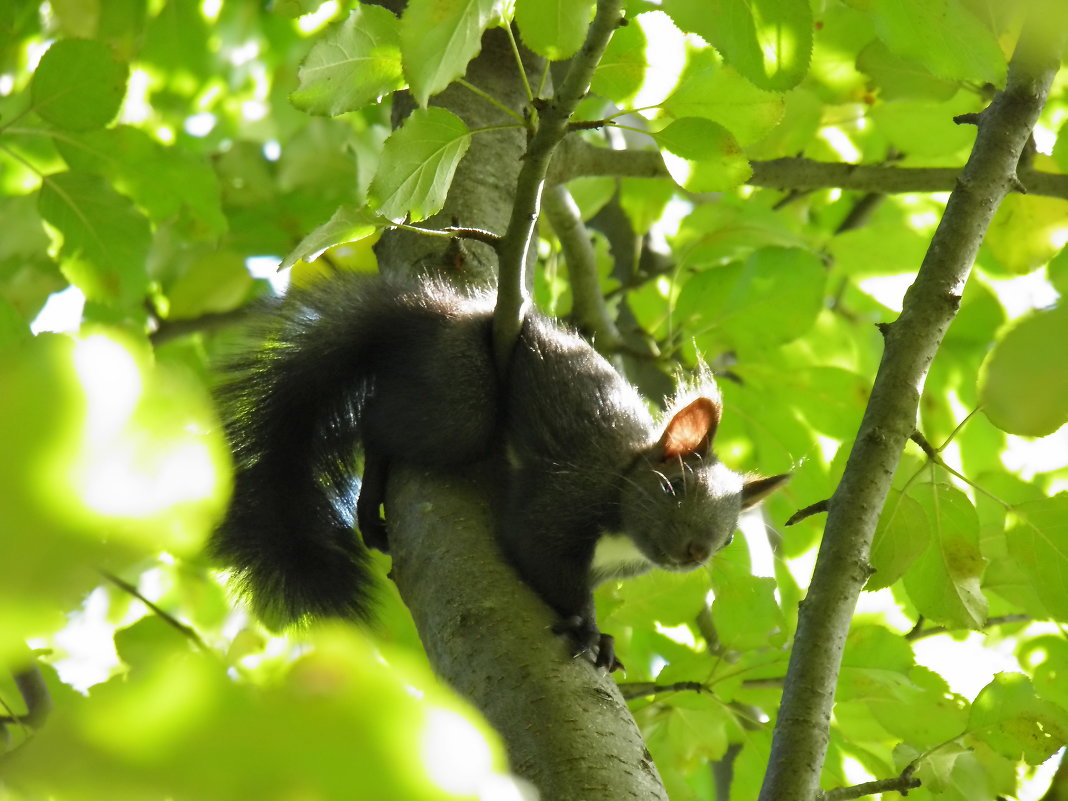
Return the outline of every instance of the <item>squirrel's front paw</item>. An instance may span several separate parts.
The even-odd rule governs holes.
[[[610,635],[601,633],[593,620],[579,615],[575,615],[560,620],[553,627],[554,633],[565,635],[570,639],[573,657],[588,653],[594,656],[594,663],[596,667],[605,669],[609,672],[626,669],[616,657],[614,649],[614,638]]]

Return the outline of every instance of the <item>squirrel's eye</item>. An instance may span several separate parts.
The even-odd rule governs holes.
[[[666,494],[680,496],[684,490],[684,479],[680,476],[662,480],[661,485],[662,491]]]

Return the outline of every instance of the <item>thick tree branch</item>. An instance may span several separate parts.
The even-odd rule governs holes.
[[[747,183],[752,186],[799,191],[807,191],[831,188],[884,194],[950,192],[963,172],[957,168],[914,168],[883,164],[873,165],[822,162],[805,158],[783,158],[774,160],[750,162],[754,173]],[[579,176],[670,177],[657,150],[611,150],[576,138],[568,141],[551,174],[552,182],[563,182]],[[1024,191],[1031,195],[1068,199],[1068,176],[1021,168],[1018,173],[1019,184],[1012,191]]]
[[[551,633],[552,613],[504,561],[496,544],[488,494],[501,465],[489,465],[483,470],[441,472],[393,469],[389,476],[386,506],[394,579],[410,611],[435,672],[479,708],[502,736],[514,772],[534,783],[544,798],[614,799],[619,798],[665,799],[663,786],[630,713],[611,680],[585,659],[573,659],[566,642]],[[441,227],[460,223],[492,231],[505,231],[520,170],[525,167],[523,136],[515,129],[476,136],[456,173],[443,213],[427,223]],[[456,248],[457,241],[391,229],[375,247],[384,272],[409,271],[413,264],[434,268],[438,276],[463,280],[469,272]],[[499,29],[484,36],[482,54],[469,65],[467,79],[516,110],[528,103],[507,39]],[[432,101],[448,108],[474,127],[491,123],[488,114],[500,116],[501,111],[465,89],[451,87]],[[464,240],[460,243],[472,259],[481,259],[491,248]]]
[[[842,653],[856,600],[870,572],[868,561],[872,536],[905,443],[914,429],[919,398],[929,366],[959,306],[960,297],[982,238],[1002,198],[1012,189],[1015,172],[1059,64],[1064,39],[1052,42],[1036,14],[1025,27],[1010,66],[1006,87],[983,114],[973,151],[952,195],[916,279],[906,295],[901,316],[887,329],[885,352],[861,426],[841,482],[831,501],[827,525],[808,595],[801,606],[796,637],[773,740],[769,766],[760,795],[761,801],[806,801],[816,798],[829,736],[829,724]]]
[[[514,772],[535,784],[544,799],[582,798],[588,801],[612,801],[619,798],[666,799],[660,777],[614,680],[584,657],[573,658],[565,641],[551,634],[552,612],[503,562],[491,536],[492,522],[485,488],[490,482],[482,475],[446,480],[428,478],[414,472],[391,478],[387,502],[391,531],[405,532],[405,536],[391,536],[395,581],[412,613],[434,671],[475,704],[506,741]]]

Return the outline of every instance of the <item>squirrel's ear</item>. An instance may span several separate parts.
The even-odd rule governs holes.
[[[791,476],[790,474],[780,474],[780,475],[764,478],[756,478],[748,479],[743,485],[741,496],[743,510],[749,508],[761,502],[768,496],[782,487],[788,482]]]
[[[708,398],[700,397],[675,414],[668,423],[656,448],[662,459],[680,457],[695,453],[705,455],[710,451],[712,441],[721,417],[721,408],[720,404]]]

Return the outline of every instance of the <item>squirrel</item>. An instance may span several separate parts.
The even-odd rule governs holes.
[[[590,652],[599,668],[620,669],[611,636],[598,632],[591,590],[600,581],[643,573],[654,566],[677,571],[698,568],[731,540],[741,510],[757,503],[786,482],[788,474],[764,478],[744,477],[720,463],[711,448],[722,410],[719,392],[709,376],[681,391],[661,424],[655,421],[639,393],[581,336],[538,311],[528,311],[506,373],[497,374],[492,343],[493,295],[460,291],[437,281],[404,282],[379,276],[344,274],[290,293],[254,327],[263,344],[231,359],[220,387],[225,430],[234,455],[235,481],[231,505],[209,544],[214,557],[234,568],[235,579],[265,623],[278,626],[316,617],[370,618],[372,578],[367,547],[388,551],[386,525],[380,514],[391,462],[436,469],[468,464],[494,455],[506,457],[496,539],[521,578],[559,615],[554,631],[569,636],[574,654]],[[357,447],[363,448],[363,477],[357,482]],[[354,536],[355,521],[365,545]]]

